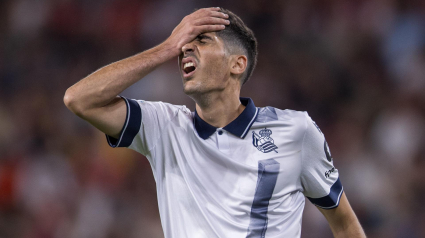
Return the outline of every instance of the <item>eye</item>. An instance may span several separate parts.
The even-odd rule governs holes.
[[[196,36],[198,37],[196,38],[198,42],[202,43],[200,44],[205,44],[206,43],[205,38],[206,40],[206,37],[202,35],[198,35],[200,36]]]
[[[200,44],[205,44],[206,42],[202,39],[204,38],[198,38],[198,40],[197,38],[198,42],[202,43]]]

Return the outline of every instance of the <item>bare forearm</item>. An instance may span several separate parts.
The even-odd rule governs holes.
[[[127,88],[132,85],[162,64],[171,59],[176,57],[179,53],[179,50],[165,42],[156,47],[130,57],[111,64],[101,68],[78,82],[67,90],[64,101],[70,109],[76,112],[92,108],[105,106],[115,99],[115,97]]]
[[[116,98],[118,94],[148,74],[162,64],[171,59],[180,55],[182,47],[196,38],[201,33],[223,30],[229,22],[224,19],[229,17],[226,14],[219,12],[220,8],[205,8],[197,11],[185,17],[176,27],[166,41],[158,46],[146,51],[106,66],[98,70],[80,81],[68,89],[65,95],[64,100],[66,106],[74,112],[81,116],[83,112],[92,109],[100,108],[108,105]]]
[[[319,209],[328,221],[334,237],[339,238],[367,238],[353,210],[352,209],[344,192],[341,197],[339,206],[336,208],[327,210],[319,208]]]
[[[159,66],[169,60],[175,58],[181,54],[183,46],[193,41],[200,33],[218,31],[224,29],[229,22],[225,19],[229,17],[221,12],[219,8],[203,8],[185,17],[176,27],[168,38],[161,44],[153,48],[133,56],[111,64],[100,69],[81,80],[66,91],[64,99],[64,103],[71,111],[90,123],[101,131],[115,138],[118,138],[122,130],[126,117],[127,106],[124,100],[117,97],[117,95],[144,77]]]
[[[357,219],[341,227],[341,229],[336,230],[332,229],[333,233],[335,238],[348,238],[346,237],[355,238],[366,238],[366,236],[360,224]]]

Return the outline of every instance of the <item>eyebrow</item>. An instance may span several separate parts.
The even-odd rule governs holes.
[[[200,34],[200,36],[199,34],[197,38],[204,39],[212,40],[212,38],[204,34]]]

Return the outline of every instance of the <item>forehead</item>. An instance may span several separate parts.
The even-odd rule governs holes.
[[[228,47],[222,37],[221,37],[215,32],[207,32],[207,33],[200,34],[207,37],[211,40],[206,40],[211,42],[209,43],[211,44],[207,44],[207,48],[209,46],[217,50],[226,54],[230,52],[229,51]]]
[[[205,36],[212,39],[214,41],[222,45],[224,44],[224,43],[221,37],[220,37],[215,33],[217,32],[205,32],[207,33],[203,33],[199,35]]]

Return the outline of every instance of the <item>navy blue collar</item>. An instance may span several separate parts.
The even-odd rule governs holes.
[[[225,130],[243,139],[246,135],[256,118],[259,110],[255,107],[254,103],[251,98],[245,98],[241,97],[240,100],[242,104],[246,107],[242,113],[234,120],[223,128]],[[209,138],[212,134],[216,132],[217,128],[209,124],[199,117],[195,109],[194,124],[199,136],[205,140]]]

